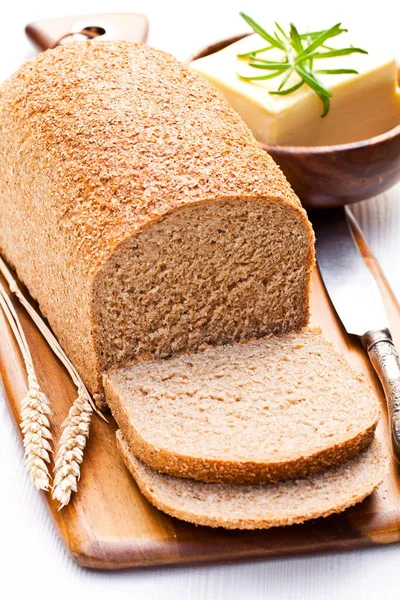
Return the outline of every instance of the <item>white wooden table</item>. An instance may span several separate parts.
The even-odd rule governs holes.
[[[394,599],[400,596],[400,544],[357,552],[216,566],[152,569],[119,573],[90,572],[79,569],[68,556],[52,524],[39,495],[32,487],[25,472],[20,441],[8,411],[4,397],[0,394],[0,597],[24,597],[30,600],[53,598],[81,599],[94,597],[98,600],[109,598],[155,599],[160,600],[183,598],[191,600],[251,599],[341,599]],[[25,23],[39,18],[96,12],[142,12],[150,18],[150,44],[170,51],[182,60],[208,42],[245,30],[237,13],[242,9],[256,17],[308,22],[320,26],[328,26],[340,20],[349,26],[357,21],[364,26],[372,26],[391,43],[397,40],[400,57],[400,3],[383,0],[373,4],[354,0],[336,0],[330,4],[315,0],[260,1],[232,0],[202,0],[198,2],[171,0],[112,0],[76,0],[49,2],[44,0],[12,2],[5,0],[0,9],[0,80],[4,78],[34,53],[23,32]],[[374,250],[390,280],[396,294],[400,299],[400,186],[380,198],[360,204],[355,211]]]

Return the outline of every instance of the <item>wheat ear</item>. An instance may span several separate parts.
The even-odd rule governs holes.
[[[93,410],[83,390],[78,390],[78,396],[71,407],[68,416],[63,424],[63,431],[60,440],[55,462],[55,475],[53,493],[53,498],[59,501],[59,510],[69,503],[72,492],[77,492],[77,483],[80,477],[80,464],[82,463],[84,450],[89,433],[90,423]]]
[[[20,425],[23,435],[23,441],[26,463],[32,481],[37,489],[48,491],[51,486],[51,478],[47,465],[50,461],[51,446],[49,441],[52,437],[49,429],[50,425],[48,418],[50,412],[49,401],[45,394],[40,390],[28,344],[17,314],[3,285],[0,282],[0,304],[15,337],[23,357],[28,377],[28,391],[21,405],[21,421]]]
[[[107,420],[95,406],[91,397],[76,369],[47,325],[22,293],[7,266],[0,256],[0,270],[6,279],[11,291],[15,294],[45,338],[50,347],[66,368],[78,391],[78,396],[71,407],[67,418],[63,424],[63,428],[55,459],[55,476],[53,492],[53,497],[59,501],[61,508],[69,502],[72,491],[77,491],[77,484],[80,474],[80,465],[83,459],[83,453],[89,433],[90,422],[93,411],[97,412],[106,422]]]

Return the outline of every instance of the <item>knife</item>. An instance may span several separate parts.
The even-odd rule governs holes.
[[[344,207],[315,211],[309,215],[316,235],[316,253],[319,269],[326,289],[333,305],[347,333],[359,337],[380,380],[385,393],[388,411],[392,444],[395,457],[400,463],[400,360],[390,332],[386,313],[378,287],[362,256],[351,230],[348,214]]]

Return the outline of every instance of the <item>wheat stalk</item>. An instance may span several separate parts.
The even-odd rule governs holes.
[[[90,421],[94,410],[106,421],[108,421],[95,406],[91,397],[76,369],[47,325],[22,293],[7,266],[0,256],[0,270],[7,281],[11,292],[15,294],[45,338],[50,347],[66,368],[78,391],[78,396],[71,407],[67,418],[64,422],[62,432],[55,459],[55,475],[53,493],[53,497],[59,501],[61,509],[70,501],[72,491],[77,491],[77,484],[80,474],[80,465],[83,459],[83,453],[89,433]]]
[[[20,425],[23,435],[23,441],[26,464],[32,481],[38,490],[48,491],[51,486],[51,477],[46,463],[50,462],[51,445],[49,441],[52,437],[49,429],[50,425],[48,417],[50,413],[49,401],[45,394],[40,390],[28,344],[23,330],[16,312],[3,285],[0,282],[0,304],[15,337],[23,357],[28,377],[28,391],[21,405],[21,421]]]
[[[90,395],[76,369],[67,356],[59,343],[57,339],[38,313],[22,293],[17,284],[10,271],[0,256],[0,270],[6,280],[11,292],[15,294],[47,341],[52,350],[64,365],[77,388],[83,390],[86,397],[94,410],[105,420],[104,416],[96,407]]]

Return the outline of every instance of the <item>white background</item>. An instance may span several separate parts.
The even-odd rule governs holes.
[[[108,598],[156,599],[233,600],[240,598],[262,599],[391,599],[400,598],[400,545],[396,545],[349,553],[212,566],[150,569],[118,573],[91,572],[79,569],[67,555],[39,496],[32,487],[25,473],[20,440],[12,423],[4,397],[0,394],[0,598],[25,597],[30,600],[53,598],[78,600],[96,595],[96,600]],[[96,12],[143,12],[150,20],[150,44],[170,51],[182,60],[207,43],[245,29],[238,14],[241,9],[255,17],[292,20],[322,27],[340,21],[349,26],[353,24],[371,29],[377,37],[393,46],[397,43],[400,58],[400,6],[398,1],[381,0],[375,1],[333,0],[329,2],[309,0],[205,0],[180,2],[176,0],[118,1],[89,0],[11,2],[3,1],[0,11],[0,80],[35,53],[24,35],[24,25],[39,18]],[[376,202],[376,219],[366,221],[367,232],[376,252],[393,278],[392,284],[400,292],[400,278],[398,260],[392,253],[400,254],[399,222],[392,221],[399,216],[400,188]]]

